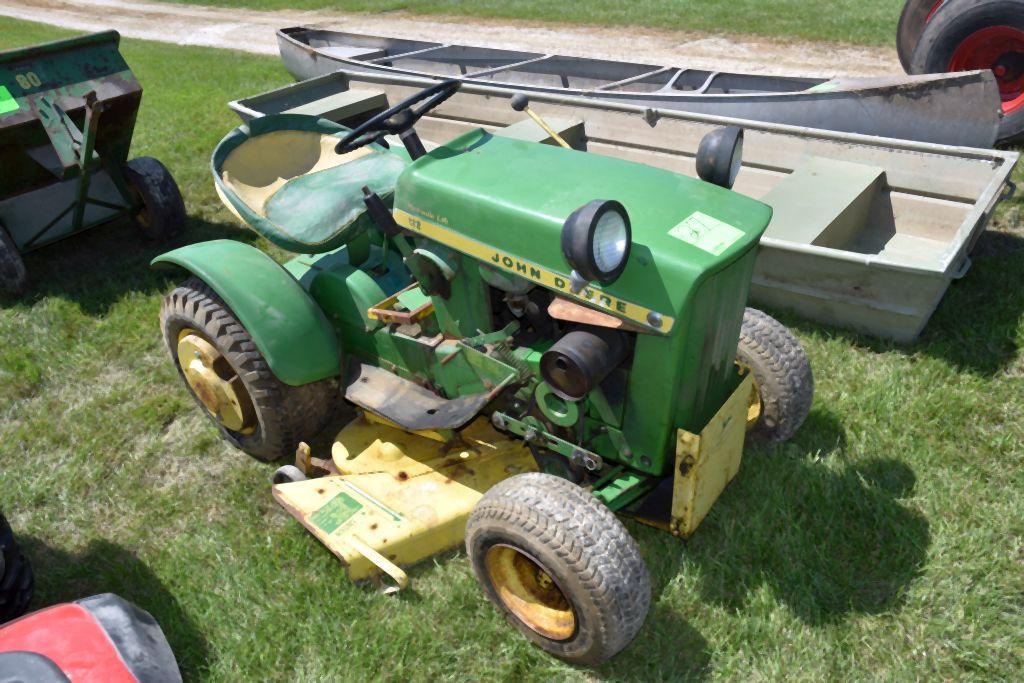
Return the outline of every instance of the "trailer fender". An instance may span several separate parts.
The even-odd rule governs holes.
[[[242,323],[274,373],[285,384],[297,386],[340,375],[341,365],[341,346],[335,331],[318,305],[292,276],[280,265],[264,253],[252,246],[232,240],[214,240],[182,247],[157,257],[151,262],[152,267],[184,271],[202,279],[221,297]]]

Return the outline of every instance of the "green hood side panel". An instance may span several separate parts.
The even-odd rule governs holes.
[[[290,273],[268,256],[254,247],[233,240],[213,240],[183,247],[157,257],[151,264],[155,267],[181,268],[202,279],[225,301],[246,329],[276,375],[285,384],[297,386],[339,375],[341,368],[341,347],[336,334],[323,312]]]
[[[399,178],[393,204],[401,220],[403,212],[432,225],[435,237],[440,227],[451,234],[438,240],[463,251],[467,240],[494,250],[493,265],[528,277],[532,264],[567,281],[571,269],[561,253],[560,236],[563,223],[573,211],[594,199],[619,200],[629,213],[633,235],[633,251],[627,267],[617,281],[604,287],[593,286],[597,296],[587,298],[598,305],[601,292],[677,320],[702,281],[754,249],[771,219],[771,207],[749,197],[670,171],[610,157],[502,137],[476,129],[414,161]],[[548,287],[553,277],[531,278]]]

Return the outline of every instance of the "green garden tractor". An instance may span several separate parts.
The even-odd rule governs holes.
[[[350,128],[321,119],[285,114],[256,118],[227,135],[212,155],[216,187],[228,208],[270,242],[299,255],[282,266],[252,246],[222,239],[168,252],[154,261],[187,277],[166,298],[160,315],[164,337],[182,377],[227,440],[259,459],[296,458],[274,474],[274,498],[342,560],[351,579],[375,578],[389,592],[409,583],[403,567],[463,542],[483,591],[518,629],[545,650],[572,663],[595,665],[621,651],[639,631],[650,605],[650,579],[639,548],[615,513],[688,537],[738,470],[745,442],[777,443],[792,436],[809,412],[814,382],[804,350],[782,325],[745,305],[759,239],[772,218],[770,207],[729,190],[739,169],[743,131],[732,126],[708,133],[696,163],[702,181],[645,165],[473,130],[427,152],[413,125],[457,92],[459,82],[445,80]],[[321,454],[308,445],[345,403],[356,415]]]

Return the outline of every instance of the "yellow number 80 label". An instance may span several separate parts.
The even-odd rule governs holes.
[[[15,80],[22,89],[29,89],[35,87],[39,87],[42,85],[42,81],[35,72],[30,71],[15,75]]]

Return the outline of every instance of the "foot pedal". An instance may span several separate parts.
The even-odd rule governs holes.
[[[493,392],[480,393],[453,399],[446,399],[410,381],[375,366],[353,362],[350,367],[345,393],[345,398],[363,409],[380,416],[408,431],[455,429],[462,427],[478,414],[493,396]]]

